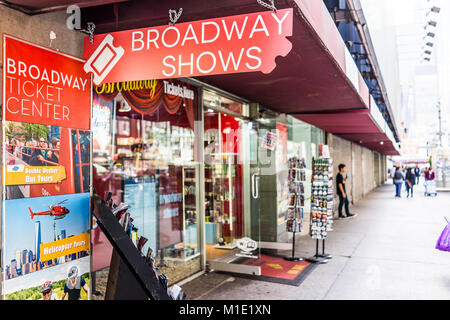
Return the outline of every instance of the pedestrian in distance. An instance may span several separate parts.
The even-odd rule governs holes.
[[[435,174],[431,166],[425,171],[425,180],[427,181],[431,181],[435,180]]]
[[[401,193],[402,185],[404,180],[404,176],[400,167],[396,167],[396,169],[393,178],[394,185],[396,186],[396,192],[395,197],[397,198],[401,198]]]
[[[405,179],[406,190],[407,192],[407,197],[411,196],[411,198],[413,197],[414,185],[415,185],[416,177],[412,169],[413,168],[407,168]]]
[[[356,216],[355,214],[351,214],[349,208],[349,202],[345,187],[345,183],[348,177],[346,173],[346,165],[344,164],[340,164],[338,168],[339,170],[339,174],[338,172],[336,180],[337,188],[337,193],[339,197],[339,208],[338,206],[339,218],[342,219],[351,218]],[[343,215],[343,209],[345,206],[346,216]]]
[[[430,196],[432,195],[437,196],[437,193],[435,181],[435,174],[431,166],[428,168],[426,168],[424,173],[425,181],[424,185],[425,187],[425,196]]]
[[[417,163],[416,166],[414,169],[415,178],[416,178],[415,184],[418,185],[419,185],[421,173],[421,169],[419,167]]]

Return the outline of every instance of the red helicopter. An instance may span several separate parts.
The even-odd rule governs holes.
[[[61,204],[68,200],[69,199],[66,199],[54,205],[49,205],[50,210],[46,211],[33,213],[30,207],[29,210],[31,215],[31,219],[32,219],[37,215],[48,215],[52,217],[56,220],[63,219],[69,212],[69,211],[66,207],[59,205]]]

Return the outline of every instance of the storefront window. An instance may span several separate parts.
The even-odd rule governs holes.
[[[93,108],[94,154],[94,187],[99,195],[104,197],[110,192],[115,203],[126,202],[130,207],[129,211],[139,235],[148,239],[142,251],[145,255],[149,247],[153,250],[157,265],[161,272],[167,275],[170,283],[174,283],[200,270],[199,230],[197,217],[199,205],[198,192],[199,164],[194,162],[194,109],[197,103],[197,90],[189,85],[175,81],[155,81],[153,88],[131,91],[111,92],[95,95]],[[102,244],[100,233],[94,241],[94,271],[109,265],[110,254],[105,254],[110,248]]]
[[[222,109],[224,111],[246,116],[248,111],[247,112],[248,106],[244,104],[237,101],[232,100],[226,97],[220,95],[208,90],[204,90],[203,95],[203,102],[210,112],[212,109],[218,110]]]

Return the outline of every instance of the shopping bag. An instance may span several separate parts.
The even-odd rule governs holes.
[[[443,251],[445,251],[450,252],[450,224],[447,224],[447,225],[444,230],[440,236],[436,245],[436,249]]]
[[[406,180],[406,182],[409,188],[412,188],[412,183],[408,180]]]

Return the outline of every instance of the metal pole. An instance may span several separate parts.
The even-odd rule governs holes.
[[[295,230],[293,233],[293,238],[292,253],[292,259],[296,258],[294,257],[295,255]]]
[[[442,147],[442,122],[441,111],[440,102],[438,106],[439,110],[438,109],[439,117],[439,135],[440,143],[440,147]]]
[[[319,258],[319,239],[316,239],[316,253],[315,257],[318,258]]]

